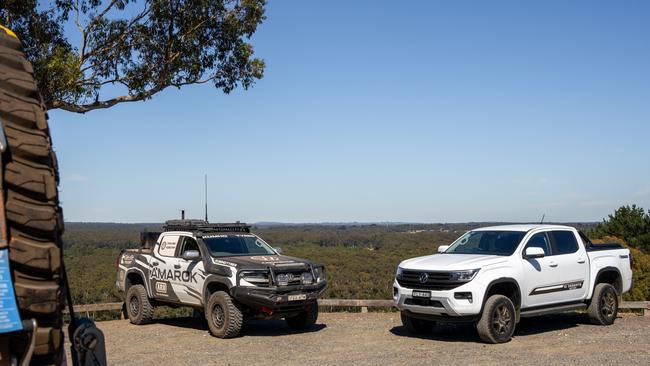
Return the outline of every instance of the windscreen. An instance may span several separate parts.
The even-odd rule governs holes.
[[[254,235],[231,235],[216,235],[203,237],[203,240],[207,247],[210,253],[213,257],[232,256],[259,255],[272,255],[276,254],[272,248],[260,238]]]
[[[447,254],[474,254],[493,255],[508,256],[513,254],[526,232],[514,231],[470,231],[465,234],[455,241],[445,252]]]

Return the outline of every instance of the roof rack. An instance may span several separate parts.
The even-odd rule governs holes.
[[[204,220],[197,220],[191,219],[189,220],[170,220],[166,221],[163,227],[163,231],[195,231],[207,233],[210,232],[244,232],[249,233],[251,226],[245,223],[236,222],[234,223],[209,223]]]

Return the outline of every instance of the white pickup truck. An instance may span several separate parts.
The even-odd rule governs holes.
[[[617,315],[619,297],[632,288],[632,258],[629,250],[617,244],[592,244],[585,235],[571,226],[541,225],[507,225],[482,228],[469,231],[448,246],[440,246],[437,254],[405,260],[399,264],[394,283],[393,296],[396,307],[401,310],[402,323],[411,332],[422,332],[430,329],[438,321],[448,322],[461,321],[475,322],[481,340],[491,343],[502,343],[510,340],[520,318],[577,309],[586,309],[591,321],[597,324],[608,325],[613,323]]]

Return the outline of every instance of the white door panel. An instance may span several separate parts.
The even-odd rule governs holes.
[[[540,258],[523,260],[523,267],[525,279],[524,300],[524,307],[530,307],[547,305],[581,300],[585,298],[588,287],[588,277],[589,267],[586,252],[583,246],[579,245],[573,231],[567,231],[555,230],[544,233],[539,233],[532,236],[526,245],[541,247],[546,244],[545,253],[550,249],[550,255]],[[539,239],[533,244],[534,239]],[[545,240],[539,240],[543,236]]]

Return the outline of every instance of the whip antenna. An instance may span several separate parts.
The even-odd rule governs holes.
[[[207,180],[207,174],[205,174],[205,179],[204,183],[205,187],[205,221],[208,222],[208,204],[207,199],[208,195]]]

